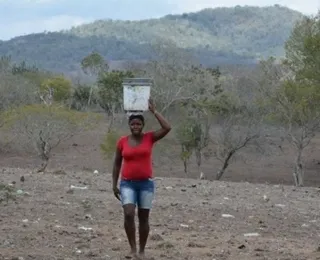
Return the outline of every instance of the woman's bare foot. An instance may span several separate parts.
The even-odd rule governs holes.
[[[139,259],[137,253],[135,252],[131,252],[129,253],[124,257],[127,259],[136,259],[134,260]]]

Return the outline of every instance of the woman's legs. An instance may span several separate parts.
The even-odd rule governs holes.
[[[154,184],[153,180],[150,180],[142,182],[141,183],[139,188],[139,192],[137,198],[138,209],[139,227],[139,254],[144,257],[145,248],[149,234],[150,228],[149,223],[149,219],[150,211],[152,207],[152,204],[154,196]]]
[[[149,234],[150,227],[149,224],[149,214],[150,210],[148,209],[138,209],[139,227],[139,244],[140,242],[139,249],[139,254],[144,256],[145,248]]]
[[[136,237],[135,232],[136,234],[135,221],[135,211],[137,199],[137,192],[133,183],[129,181],[121,181],[120,184],[121,201],[123,206],[124,214],[124,226],[125,230],[131,250],[131,254],[135,255],[137,253],[136,242]]]
[[[133,204],[127,204],[123,206],[124,212],[124,226],[126,234],[128,239],[132,254],[136,254],[137,252],[136,243],[136,239],[135,216],[135,205]]]
[[[154,196],[154,184],[152,180],[148,180],[146,181],[121,181],[120,184],[121,201],[123,206],[124,212],[124,225],[127,236],[131,248],[131,252],[134,256],[137,252],[136,243],[136,239],[135,234],[136,230],[135,225],[135,213],[136,203],[138,206],[139,230],[139,254],[144,257],[145,248],[149,234],[150,227],[149,226],[149,216]]]

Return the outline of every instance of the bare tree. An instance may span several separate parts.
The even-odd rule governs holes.
[[[37,102],[38,98],[37,97],[37,88],[26,79],[24,77],[17,75],[13,75],[10,73],[0,73],[0,110],[4,111],[11,108],[25,104],[31,104]]]
[[[176,131],[177,137],[181,146],[181,153],[180,157],[183,162],[185,171],[187,174],[187,166],[191,156],[194,153],[199,173],[202,172],[201,168],[203,157],[203,153],[209,144],[210,136],[209,132],[212,125],[213,119],[222,107],[219,103],[223,98],[221,86],[219,76],[220,78],[220,73],[218,69],[206,69],[200,66],[192,66],[185,77],[189,85],[189,89],[192,94],[187,100],[180,100],[177,104],[181,105],[180,115],[184,116],[185,120],[181,121]]]
[[[259,140],[261,136],[262,131],[261,118],[256,111],[248,111],[247,108],[242,107],[242,109],[235,111],[231,111],[226,114],[222,115],[217,121],[211,132],[211,141],[213,144],[211,151],[212,155],[219,160],[222,164],[216,175],[216,179],[220,180],[224,174],[230,163],[239,152],[244,149],[250,146],[254,146],[258,147],[260,145]]]
[[[94,118],[96,121],[97,117],[92,117],[88,114],[78,112],[74,112],[59,106],[33,105],[28,106],[23,106],[12,111],[7,117],[7,125],[11,131],[16,137],[20,144],[25,144],[28,148],[33,147],[40,157],[43,162],[38,172],[44,172],[48,165],[52,150],[62,143],[69,139],[88,127],[86,126],[93,126]]]
[[[190,100],[194,97],[194,86],[193,81],[190,81],[190,72],[194,63],[191,56],[186,56],[186,54],[173,45],[166,42],[162,45],[158,44],[154,44],[154,50],[159,58],[155,61],[148,62],[140,71],[141,76],[152,78],[154,84],[151,90],[153,98],[157,101],[157,105],[162,113],[166,112],[170,108],[177,103]]]
[[[296,186],[303,186],[304,172],[303,157],[303,153],[305,149],[310,143],[320,129],[320,93],[317,86],[308,81],[297,81],[293,72],[285,65],[274,64],[274,59],[269,60],[261,63],[261,69],[262,73],[260,83],[260,89],[265,105],[273,119],[274,122],[277,122],[285,134],[288,140],[296,150],[296,156],[294,160],[294,168],[293,172],[294,182]]]

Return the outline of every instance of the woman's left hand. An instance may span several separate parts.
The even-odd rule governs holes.
[[[155,110],[155,105],[152,99],[150,97],[149,102],[149,110],[153,113],[155,113],[156,109]]]

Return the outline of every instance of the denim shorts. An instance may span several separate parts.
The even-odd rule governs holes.
[[[155,187],[154,182],[151,178],[146,180],[121,180],[120,183],[120,189],[121,201],[122,205],[130,204],[134,204],[138,206],[138,208],[145,209],[151,209],[154,196],[154,191]]]

